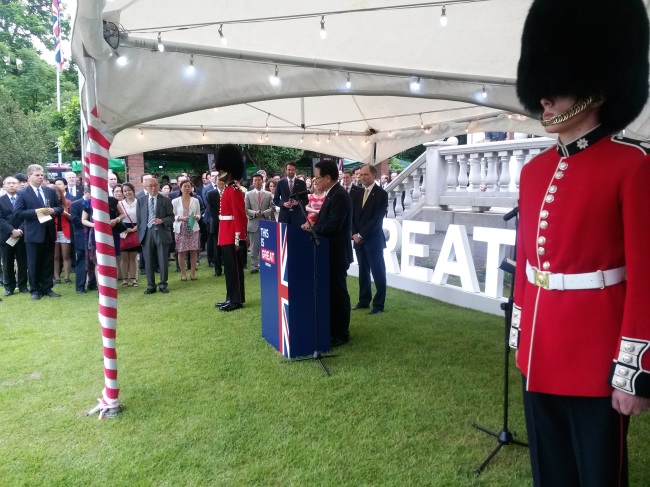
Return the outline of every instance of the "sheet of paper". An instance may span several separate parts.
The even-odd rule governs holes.
[[[21,239],[10,236],[7,240],[6,243],[6,244],[12,246],[12,247]]]
[[[120,236],[121,238],[125,238],[127,237],[127,233],[126,231],[121,233],[120,232]]]
[[[52,219],[51,215],[46,215],[38,213],[37,216],[40,223],[43,223],[52,220]]]

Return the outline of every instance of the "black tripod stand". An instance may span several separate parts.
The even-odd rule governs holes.
[[[323,358],[335,357],[337,355],[328,354],[324,354],[320,351],[319,338],[319,318],[316,306],[314,306],[314,320],[315,342],[315,349],[312,355],[308,357],[302,357],[294,359],[294,361],[316,360],[320,365],[327,376],[330,376],[330,372],[322,361]],[[319,238],[310,226],[309,230],[311,234],[311,238],[313,253],[313,288],[314,304],[316,303],[317,299],[318,267],[317,262],[317,249],[320,244]],[[307,215],[304,207],[300,203],[299,206],[306,221],[308,221]]]
[[[509,389],[509,355],[510,351],[509,340],[509,336],[512,319],[514,285],[515,279],[515,263],[507,258],[500,264],[499,268],[506,272],[511,273],[512,277],[512,284],[509,297],[507,303],[502,303],[500,308],[504,311],[505,323],[504,352],[504,362],[503,369],[504,373],[503,390],[503,422],[502,429],[498,432],[492,431],[478,424],[472,425],[477,429],[494,437],[498,440],[497,446],[488,456],[481,465],[474,470],[478,476],[483,470],[496,455],[504,445],[516,445],[528,447],[527,443],[521,442],[514,439],[516,433],[511,431],[508,427]],[[503,217],[505,222],[518,215],[518,208],[517,207]]]

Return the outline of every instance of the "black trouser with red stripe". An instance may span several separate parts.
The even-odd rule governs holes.
[[[612,408],[611,397],[585,397],[563,396],[531,392],[526,392],[526,381],[525,376],[523,380],[524,389],[523,396],[534,485],[538,487],[576,486],[583,487],[615,487],[628,485],[627,436],[629,417],[621,415]]]
[[[234,244],[220,246],[222,254],[226,284],[226,301],[235,304],[244,304],[245,298],[243,264],[240,258],[240,254]]]

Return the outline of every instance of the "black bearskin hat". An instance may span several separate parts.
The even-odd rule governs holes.
[[[649,82],[649,69],[648,54],[650,44],[647,12],[643,0],[534,0],[525,23],[522,38],[522,44],[517,76],[517,94],[524,107],[532,114],[538,115],[543,111],[539,101],[544,97],[569,96],[579,99],[590,95],[604,99],[600,112],[600,123],[611,133],[622,130],[640,114],[648,97]]]
[[[227,144],[220,147],[216,155],[215,168],[220,174],[220,179],[224,179],[221,173],[228,173],[231,177],[232,180],[239,180],[243,177],[244,171],[244,163],[243,156],[240,150],[236,145],[231,144]]]

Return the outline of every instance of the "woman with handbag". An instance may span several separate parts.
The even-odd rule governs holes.
[[[123,200],[119,203],[122,208],[125,217],[122,222],[126,228],[122,233],[120,245],[121,250],[124,254],[121,260],[121,270],[123,278],[122,286],[127,287],[130,285],[134,287],[138,287],[138,282],[137,278],[138,272],[138,266],[136,261],[137,255],[141,248],[137,232],[137,201],[135,197],[135,187],[130,183],[124,183],[122,186]]]
[[[200,246],[200,228],[198,222],[201,215],[199,199],[192,196],[193,186],[189,180],[185,180],[180,187],[181,196],[173,200],[172,203],[175,219],[173,226],[175,237],[175,243],[178,256],[178,263],[181,273],[181,281],[186,281],[186,252],[190,252],[190,280],[196,280],[196,268],[198,253]]]

